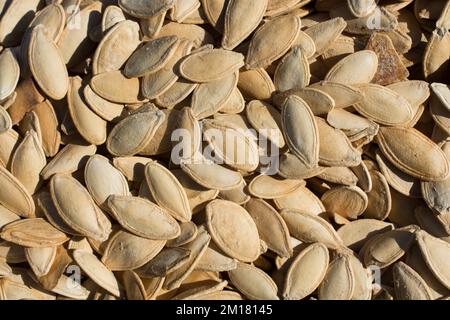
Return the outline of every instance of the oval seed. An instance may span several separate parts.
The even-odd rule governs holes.
[[[235,72],[244,65],[244,57],[242,54],[220,49],[207,49],[192,54],[182,61],[180,65],[180,72],[183,77],[194,82],[209,82],[221,79]]]
[[[25,249],[25,253],[28,262],[32,270],[37,277],[41,277],[46,275],[49,273],[56,256],[57,251],[56,247],[34,247],[36,248],[26,247]]]
[[[410,128],[394,127],[390,128],[386,127],[381,127],[377,137],[377,141],[381,150],[391,163],[404,172],[420,179],[428,181],[437,181],[446,179],[449,173],[449,160],[442,150],[428,138],[417,130]]]
[[[102,262],[98,260],[96,256],[91,253],[87,251],[78,249],[79,250],[74,250],[73,255],[75,261],[82,269],[94,282],[107,291],[115,296],[120,297],[119,284],[112,271],[109,270]]]
[[[302,180],[295,180],[281,179],[276,177],[265,175],[259,175],[253,179],[249,185],[248,189],[251,194],[256,197],[266,199],[274,199],[282,197],[287,195],[293,192],[299,188],[304,186],[305,182]]]
[[[309,85],[310,80],[311,76],[309,67],[309,63],[303,51],[298,47],[294,47],[290,53],[286,54],[277,67],[274,77],[274,83],[277,90],[281,92],[287,91],[292,89],[296,89],[303,88]]]
[[[283,292],[283,297],[287,300],[300,300],[311,294],[320,284],[324,278],[328,267],[329,259],[328,249],[322,244],[318,243],[314,243],[302,250],[293,261],[287,272]]]
[[[127,104],[141,103],[145,100],[140,96],[140,83],[138,78],[127,79],[120,71],[111,71],[96,75],[90,80],[90,85],[93,91],[101,97],[112,102]],[[117,90],[117,88],[121,88],[121,90]]]
[[[124,73],[128,78],[141,77],[149,73],[153,73],[161,69],[173,56],[179,44],[178,38],[174,36],[169,36],[165,37],[161,37],[148,42],[131,55],[126,64],[124,69]]]
[[[111,237],[103,254],[102,261],[110,270],[117,271],[133,270],[142,266],[155,257],[163,248],[166,242],[165,240],[152,240],[140,237],[125,231],[120,230]]]
[[[168,211],[172,216],[180,221],[185,222],[191,220],[192,214],[185,190],[183,188],[175,176],[171,172],[161,165],[160,165],[155,162],[147,164],[145,171],[146,180],[148,184],[151,193],[156,202],[164,209]]]
[[[413,115],[411,106],[407,100],[393,91],[385,87],[375,84],[365,84],[357,86],[363,92],[364,96],[362,101],[354,105],[356,110],[367,118],[383,125],[396,126],[403,125],[412,119]]]
[[[419,274],[406,264],[400,261],[393,266],[394,289],[395,289],[396,298],[400,300],[431,300],[431,294],[426,283]]]
[[[430,235],[424,231],[419,231],[417,234],[417,241],[423,257],[428,267],[432,271],[436,278],[438,280],[448,289],[450,289],[450,269],[447,263],[442,263],[442,261],[448,261],[448,257],[450,256],[450,244],[442,240],[436,238]]]
[[[271,141],[276,147],[280,148],[284,147],[285,143],[281,129],[281,116],[279,112],[273,107],[269,104],[258,100],[253,100],[247,104],[246,111],[247,118],[251,125],[257,130],[260,135],[265,137]]]
[[[130,15],[137,18],[144,18],[151,17],[157,15],[162,12],[166,11],[174,6],[175,0],[163,0],[153,1],[149,2],[144,0],[119,0],[118,3],[121,9]]]
[[[160,208],[149,201],[148,200],[135,197],[115,195],[113,195],[108,198],[108,205],[113,215],[122,226],[129,231],[139,236],[150,239],[157,240],[168,240],[177,238],[180,234],[180,228],[175,219],[174,219]]]
[[[288,228],[292,236],[303,242],[310,243],[319,242],[331,249],[336,249],[342,246],[343,242],[332,226],[327,221],[320,217],[310,213],[296,209],[283,209],[280,213]]]
[[[226,7],[224,26],[224,30],[222,42],[222,47],[229,50],[233,50],[237,46],[253,32],[257,28],[261,21],[266,10],[268,0],[264,0],[253,3],[231,0]]]
[[[93,75],[119,70],[129,59],[132,54],[140,44],[139,33],[139,25],[135,22],[128,20],[126,20],[118,23],[108,31],[99,44],[93,57],[92,66],[92,71]],[[124,72],[127,77],[128,75],[125,70]]]
[[[20,181],[30,194],[34,194],[39,188],[42,181],[40,174],[46,163],[46,159],[44,151],[38,139],[36,132],[32,131],[28,131],[16,150],[11,161],[11,173]]]
[[[238,205],[228,201],[222,200],[214,200],[206,206],[207,226],[212,238],[217,245],[221,249],[230,256],[244,262],[253,262],[260,254],[260,241],[256,224],[246,210]],[[236,239],[242,239],[242,241],[236,241]]]
[[[113,167],[108,159],[100,155],[95,155],[90,157],[86,164],[84,171],[84,177],[86,186],[94,201],[104,210],[108,210],[107,200],[110,195],[120,195],[125,196],[129,195],[129,189],[127,181],[120,171]]]
[[[336,213],[343,216],[348,219],[355,219],[365,211],[368,205],[368,198],[366,194],[359,187],[353,186],[343,186],[334,188],[326,192],[321,198],[322,201],[327,211],[331,212]]]
[[[246,65],[247,69],[252,69],[260,67],[264,68],[270,65],[274,61],[281,57],[289,50],[296,39],[300,30],[301,25],[300,18],[292,15],[286,15],[274,19],[267,22],[255,32],[249,46],[249,48],[246,59]]]
[[[33,217],[35,213],[35,207],[34,202],[31,196],[28,192],[24,185],[17,180],[6,168],[0,166],[0,186],[2,186],[0,190],[0,204],[8,209],[12,212],[22,217]]]
[[[362,84],[371,82],[378,68],[378,57],[373,51],[367,50],[363,50],[352,54],[342,59],[336,64],[333,67],[328,73],[325,78],[326,81],[336,82],[346,84]]]
[[[20,69],[19,64],[11,49],[5,49],[0,55],[0,68],[2,72],[0,76],[0,101],[2,101],[9,97],[13,93],[17,86],[19,80],[20,74]]]
[[[264,272],[256,267],[239,262],[237,268],[228,272],[228,274],[233,285],[243,294],[251,300],[279,300],[277,294],[278,288],[271,278]]]
[[[275,209],[263,200],[252,198],[245,204],[245,208],[253,219],[256,224],[260,238],[267,244],[268,248],[276,253],[281,257],[290,257],[292,254],[292,248],[290,244],[288,226]]]
[[[86,189],[75,179],[68,175],[60,174],[56,174],[51,178],[50,185],[51,197],[58,212],[61,217],[70,227],[84,235],[100,241],[106,240],[111,231],[111,224],[106,216],[95,204],[92,198]],[[79,214],[81,207],[83,211],[83,215]]]
[[[107,142],[107,147],[110,153],[117,156],[129,156],[140,153],[153,138],[157,130],[162,124],[166,117],[164,113],[158,110],[150,107],[127,117],[117,124],[109,134]]]
[[[79,77],[75,77],[70,79],[70,85],[68,93],[68,107],[71,118],[77,130],[83,137],[87,141],[95,145],[101,145],[106,141],[107,131],[107,122],[101,118],[86,105],[83,95],[83,88],[82,79]]]
[[[41,218],[29,218],[16,221],[9,224],[2,229],[1,238],[10,242],[26,247],[35,247],[39,248],[46,247],[57,246],[67,241],[68,237],[63,233],[55,228],[43,219]]]
[[[36,82],[46,95],[55,100],[59,100],[65,97],[69,87],[69,79],[67,70],[57,46],[46,34],[44,26],[40,25],[32,30],[28,54],[28,61],[30,69]]]
[[[318,296],[320,300],[350,300],[353,295],[356,280],[355,277],[350,259],[347,254],[339,254],[339,253],[330,264],[326,275],[318,290]]]
[[[300,159],[301,159],[309,169],[317,166],[319,155],[319,131],[314,116],[309,107],[302,99],[295,96],[290,96],[283,105],[281,117],[283,129],[287,144],[292,152]]]
[[[350,222],[344,225],[338,229],[337,233],[342,240],[344,245],[356,252],[360,250],[364,243],[370,239],[374,236],[394,229],[393,224],[373,219],[359,219]]]

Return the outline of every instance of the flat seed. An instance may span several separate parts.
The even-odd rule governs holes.
[[[65,97],[69,87],[69,77],[61,55],[57,46],[52,40],[48,38],[45,31],[45,27],[41,26],[38,26],[33,29],[31,36],[28,55],[28,62],[34,78],[41,89],[52,99],[59,100]],[[52,63],[48,63],[48,61],[52,61]]]
[[[361,161],[361,155],[352,145],[345,134],[341,130],[333,128],[326,123],[326,121],[321,118],[315,118],[319,134],[319,163],[320,165],[336,167],[350,167],[357,166]]]
[[[83,95],[86,101],[87,105],[98,115],[102,118],[107,121],[111,121],[117,118],[122,114],[125,105],[111,102],[101,97],[94,92],[90,86],[91,85],[86,85],[83,91]]]
[[[39,277],[43,276],[49,273],[52,265],[55,259],[57,251],[56,247],[35,247],[33,248],[29,247],[25,249],[25,253],[28,262],[35,275]]]
[[[244,96],[249,100],[253,99],[262,100],[267,100],[272,97],[272,93],[276,90],[272,80],[264,68],[256,68],[251,70],[241,70],[239,74],[238,87],[241,91]]]
[[[308,212],[296,209],[283,209],[280,213],[290,232],[293,237],[303,242],[308,243],[320,242],[331,249],[336,249],[342,246],[343,243],[340,237],[333,228],[332,225],[322,218],[314,214],[308,213]]]
[[[245,205],[245,208],[253,219],[256,224],[260,238],[265,241],[269,249],[273,251],[282,257],[290,257],[292,254],[292,248],[290,244],[288,227],[285,222],[280,216],[276,210],[266,202],[264,200],[251,198]]]
[[[147,74],[156,72],[162,68],[173,56],[179,44],[177,37],[173,36],[167,36],[151,40],[138,49],[128,60],[124,69],[124,73],[128,78],[141,77]]]
[[[129,300],[146,300],[146,293],[145,288],[141,280],[135,272],[128,270],[123,273],[123,281],[128,301]]]
[[[174,5],[174,6],[171,10],[171,19],[176,21],[179,22],[190,22],[188,21],[192,14],[196,13],[200,14],[198,11],[202,3],[198,0],[193,0],[183,1],[177,0]],[[201,16],[201,23],[206,22]]]
[[[313,114],[306,102],[296,96],[290,96],[283,105],[281,117],[282,121],[282,125],[286,140],[286,142],[290,149],[297,157],[303,161],[308,168],[312,168],[317,166],[319,155],[319,131]]]
[[[0,30],[0,43],[6,47],[11,47],[20,44],[20,39],[30,23],[39,6],[40,2],[39,0],[32,0],[28,1],[23,1],[11,3],[5,2],[2,5],[2,22]]]
[[[258,147],[249,134],[241,130],[238,127],[219,120],[203,120],[202,124],[203,134],[204,138],[209,144],[217,157],[223,160],[225,164],[236,170],[247,172],[255,171],[259,163],[259,158]]]
[[[105,210],[108,210],[107,200],[110,195],[119,195],[125,196],[129,195],[129,189],[127,181],[120,171],[113,167],[107,158],[100,155],[95,155],[90,157],[85,167],[84,174],[85,183],[90,194],[98,206]],[[108,180],[107,184],[103,183]]]
[[[438,280],[448,289],[450,289],[450,271],[447,265],[440,262],[441,261],[445,261],[448,257],[450,253],[450,244],[442,240],[436,238],[430,235],[424,231],[419,231],[417,234],[417,241],[423,257],[425,262],[436,278]]]
[[[325,168],[321,167],[318,167],[310,169],[304,163],[304,162],[294,155],[290,153],[286,153],[280,156],[279,170],[278,174],[282,177],[288,179],[306,179],[311,178],[323,172]]]
[[[330,20],[319,23],[306,29],[305,32],[315,43],[316,50],[315,54],[319,55],[325,52],[325,51],[341,34],[347,25],[343,18],[335,18]]]
[[[446,78],[445,70],[448,68],[449,53],[450,47],[450,33],[446,32],[441,36],[438,31],[434,30],[432,34],[430,39],[427,45],[423,58],[423,71],[426,79],[430,82],[443,82]]]
[[[158,255],[143,266],[136,270],[136,273],[140,276],[145,278],[152,277],[165,277],[169,273],[174,271],[183,266],[187,262],[191,256],[191,251],[183,248],[169,248],[167,249],[163,249]]]
[[[352,170],[346,167],[331,167],[329,168],[324,168],[324,171],[317,175],[317,177],[328,182],[344,185],[351,186],[357,184],[358,178],[353,172]]]
[[[226,8],[224,27],[224,32],[222,42],[222,47],[229,50],[232,50],[251,34],[256,29],[260,23],[266,10],[268,1],[266,0],[259,1],[256,3],[251,3],[233,0],[230,0]]]
[[[285,196],[280,198],[274,199],[275,204],[279,210],[290,208],[315,215],[318,215],[325,212],[325,208],[320,199],[312,192],[306,187],[301,187],[293,192]]]
[[[375,75],[378,67],[378,57],[372,50],[362,50],[346,57],[340,60],[328,73],[325,78],[326,81],[336,82],[350,85],[355,84],[362,84],[371,82]],[[363,70],[360,69],[364,66]]]
[[[398,127],[392,128],[384,127],[380,129],[377,140],[381,150],[391,163],[404,172],[420,179],[428,181],[437,181],[446,179],[449,173],[449,168],[448,159],[441,149],[424,135],[415,129]]]
[[[1,166],[0,167],[0,184],[2,187],[0,190],[0,204],[8,209],[12,212],[22,217],[33,217],[35,213],[35,206],[32,198],[23,184],[11,174],[8,170]]]
[[[337,232],[344,244],[344,245],[357,252],[360,250],[364,243],[370,239],[377,234],[381,234],[388,231],[393,230],[394,226],[390,223],[373,219],[358,219],[351,222],[339,228]]]
[[[47,100],[35,106],[32,112],[35,114],[39,124],[42,147],[47,157],[54,157],[59,150],[61,139],[61,135],[58,128],[59,122],[54,108],[50,101]]]
[[[382,220],[386,219],[391,211],[391,196],[389,186],[384,176],[379,172],[374,170],[370,170],[371,179],[372,183],[372,187],[371,191],[367,193],[368,200],[368,204],[366,209],[363,214],[364,217]]]
[[[40,174],[42,170],[46,165],[46,158],[43,150],[36,133],[33,131],[28,131],[16,150],[11,161],[11,172],[23,185],[30,194],[34,194],[39,188],[42,181]]]
[[[2,229],[1,236],[3,239],[16,244],[27,247],[47,247],[60,245],[68,240],[68,237],[63,233],[55,228],[43,219],[39,218],[30,218],[16,221],[9,224]]]
[[[237,268],[228,272],[230,280],[239,291],[251,300],[279,300],[277,293],[278,289],[276,285],[270,277],[266,273],[259,269],[250,265],[239,262]]]
[[[110,270],[117,271],[131,270],[139,268],[155,257],[163,248],[166,242],[165,240],[151,240],[137,236],[125,231],[121,230],[114,234],[110,239],[101,260]]]
[[[255,223],[247,211],[238,205],[228,201],[222,200],[214,200],[206,206],[207,226],[212,238],[219,248],[232,257],[244,262],[252,262],[257,259],[260,253],[260,248],[258,231]],[[247,239],[244,241],[234,241],[231,239]]]
[[[189,204],[186,193],[176,177],[168,170],[155,162],[152,162],[146,165],[145,174],[151,193],[155,200],[161,207],[169,212],[172,216],[180,221],[185,222],[191,220],[192,213]]]
[[[162,27],[158,35],[159,37],[165,36],[176,35],[180,39],[187,40],[192,43],[194,48],[199,48],[202,46],[213,42],[213,36],[209,33],[203,28],[197,25],[172,22],[170,22]]]
[[[118,3],[121,8],[128,14],[137,18],[145,18],[154,16],[173,7],[175,2],[174,0],[159,0],[150,2],[150,3],[144,0],[119,0]]]
[[[283,298],[287,300],[301,300],[309,295],[318,288],[325,276],[328,267],[329,259],[328,249],[322,244],[318,243],[315,243],[310,245],[301,251],[294,260],[288,270],[284,284],[283,294]]]
[[[107,122],[100,117],[88,107],[83,96],[83,87],[82,80],[79,76],[72,79],[71,77],[68,95],[68,106],[71,118],[78,131],[86,141],[95,145],[101,145],[106,141],[107,135]]]
[[[181,166],[182,170],[188,174],[191,178],[199,184],[206,188],[210,189],[223,190],[228,190],[233,189],[237,187],[243,182],[243,178],[240,173],[226,168],[221,166],[214,163],[207,163],[205,158],[198,163],[182,163]]]
[[[338,254],[330,264],[324,279],[318,290],[318,296],[320,300],[350,300],[353,295],[356,279],[352,267],[349,256],[345,254]]]
[[[297,96],[306,102],[306,103],[310,108],[314,115],[319,116],[325,115],[331,111],[335,106],[335,102],[333,98],[328,94],[318,89],[312,88],[305,88],[301,89],[293,89],[274,97],[274,104],[281,107],[287,98],[291,95]]]
[[[113,273],[99,260],[97,259],[95,255],[84,250],[74,250],[73,255],[74,259],[76,262],[83,270],[94,282],[107,291],[115,296],[120,296],[119,284]]]
[[[281,57],[289,50],[296,39],[300,30],[301,25],[300,18],[290,15],[286,15],[274,19],[267,22],[255,32],[250,44],[246,60],[246,65],[247,69],[252,69],[260,67],[264,68],[270,65],[274,61]]]
[[[394,289],[395,289],[396,298],[400,300],[432,300],[431,294],[426,283],[417,272],[406,264],[400,261],[393,266]]]
[[[122,68],[122,67],[140,44],[139,33],[139,25],[135,22],[127,20],[118,23],[108,31],[99,44],[93,57],[92,66],[92,71],[93,75],[100,74],[106,72],[116,71]],[[127,76],[129,75],[125,72]]]
[[[88,158],[96,153],[97,146],[88,144],[83,143],[79,144],[68,144],[60,151],[56,155],[46,166],[41,172],[41,175],[44,180],[48,180],[55,174],[62,173],[66,173],[70,174],[84,167]]]
[[[194,91],[191,104],[192,111],[196,119],[201,119],[206,118],[216,113],[224,107],[230,99],[236,87],[238,80],[238,73],[232,73],[221,79],[198,85]]]
[[[190,53],[192,47],[192,43],[187,40],[182,40],[179,44],[175,52],[171,58],[161,69],[156,72],[147,75],[143,78],[141,86],[142,86],[142,93],[146,98],[151,99],[156,98],[170,89],[179,78],[178,67],[179,60]]]
[[[244,65],[244,58],[242,54],[220,49],[213,49],[209,50],[203,50],[192,54],[182,61],[180,65],[180,72],[183,77],[194,82],[208,82],[218,80],[237,71],[241,67]]]
[[[84,235],[100,241],[106,240],[111,231],[111,224],[106,216],[96,205],[86,189],[75,179],[67,175],[57,174],[52,177],[50,184],[50,189],[53,202],[60,216],[70,227]],[[83,215],[78,214],[81,207],[83,210]]]
[[[305,182],[302,180],[295,180],[281,179],[276,177],[265,175],[259,175],[253,179],[249,185],[248,189],[251,194],[256,197],[266,199],[274,199],[283,197],[290,194],[295,191],[299,188],[305,186]]]
[[[4,133],[11,129],[12,127],[12,121],[8,113],[4,108],[0,106],[0,134]]]
[[[335,108],[345,108],[353,105],[358,102],[362,100],[364,96],[362,92],[358,89],[354,87],[336,82],[322,81],[312,85],[311,88],[314,88],[324,92],[330,96],[334,100],[335,104]]]
[[[96,75],[91,79],[90,84],[92,90],[101,97],[112,102],[123,104],[143,103],[144,99],[140,95],[140,83],[138,78],[127,79],[120,71],[112,71]],[[117,90],[117,88],[121,88],[121,90]]]
[[[413,225],[406,227],[397,229],[380,234],[373,237],[368,241],[365,244],[361,251],[364,263],[366,267],[373,266],[377,266],[381,268],[384,268],[392,264],[404,255],[412,245],[418,227]]]
[[[247,104],[246,111],[247,118],[250,123],[252,127],[256,129],[260,135],[265,137],[273,143],[276,147],[280,148],[284,147],[285,143],[281,129],[281,116],[279,112],[273,107],[269,104],[258,100],[253,100]]]
[[[4,100],[10,96],[14,91],[18,83],[20,75],[20,69],[19,64],[11,49],[5,49],[0,55],[0,67],[2,71],[0,78],[0,101]]]
[[[167,240],[174,239],[180,235],[180,228],[177,222],[169,215],[160,208],[149,201],[148,200],[135,197],[115,195],[113,195],[108,198],[108,205],[113,215],[122,226],[129,231],[139,236],[150,239],[157,240]]]
[[[303,51],[298,47],[294,47],[288,55],[287,53],[278,65],[274,77],[274,83],[277,90],[282,92],[293,89],[303,88],[309,85],[310,80],[311,76],[309,68],[309,63]]]
[[[102,19],[101,14],[102,3],[94,2],[89,5],[79,10],[77,6],[72,7],[68,6],[65,11],[68,12],[68,22],[75,18],[75,14],[78,23],[74,23],[77,27],[70,28],[72,27],[65,28],[58,42],[58,46],[61,52],[64,62],[70,67],[77,65],[90,55],[95,48],[94,43],[90,40],[89,35],[94,27],[99,25]]]
[[[142,112],[138,112],[124,119],[116,125],[108,136],[107,145],[108,150],[113,154],[119,156],[130,156],[141,152],[152,139],[154,136],[157,130],[162,124],[166,117],[164,113],[158,110],[155,110],[150,108]]]
[[[337,187],[332,189],[324,194],[321,199],[327,211],[339,214],[349,219],[355,219],[365,211],[368,205],[368,198],[366,194],[359,188],[355,186],[345,186],[343,187]]]
[[[357,86],[364,93],[364,99],[355,105],[355,109],[364,116],[383,125],[393,126],[405,124],[413,118],[412,108],[408,101],[400,95],[389,89],[375,84],[365,84]]]

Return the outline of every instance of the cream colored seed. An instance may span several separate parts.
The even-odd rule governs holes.
[[[444,0],[117,0],[0,0],[0,299],[77,300],[320,300],[388,300],[447,299],[450,295],[450,82],[450,1]]]

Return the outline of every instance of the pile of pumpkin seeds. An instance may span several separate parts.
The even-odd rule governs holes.
[[[5,299],[122,299],[145,300],[185,299],[216,300],[271,299],[328,299],[359,300],[450,299],[450,0],[439,0],[71,0],[0,0],[0,298]],[[183,132],[187,139],[174,139]],[[174,156],[181,147],[181,157]]]

